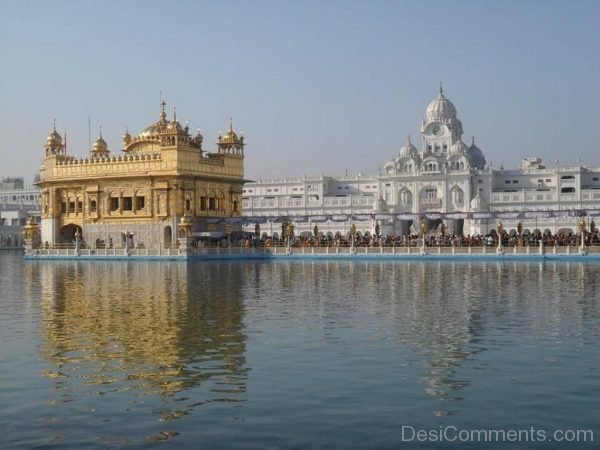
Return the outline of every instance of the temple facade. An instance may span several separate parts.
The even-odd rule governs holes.
[[[116,247],[126,243],[132,247],[169,248],[177,245],[178,225],[184,220],[192,236],[222,236],[228,231],[240,229],[242,187],[244,179],[244,137],[235,132],[231,123],[228,132],[217,137],[216,153],[203,150],[203,136],[199,133],[191,135],[188,126],[182,126],[177,120],[175,110],[170,121],[165,112],[165,103],[161,101],[159,119],[136,136],[124,133],[122,153],[114,155],[100,133],[88,155],[79,157],[67,154],[65,142],[55,127],[46,140],[44,157],[40,173],[41,245],[72,244],[75,240],[83,242],[89,247]]]

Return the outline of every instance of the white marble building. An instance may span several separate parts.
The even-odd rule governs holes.
[[[28,217],[33,217],[38,223],[40,219],[40,195],[38,186],[26,186],[22,177],[7,177],[0,180],[0,247],[15,247],[21,245],[22,237],[22,228],[25,224]]]
[[[516,231],[519,221],[525,231],[545,233],[578,232],[579,213],[585,211],[587,223],[600,214],[600,169],[578,165],[573,167],[545,166],[540,158],[525,158],[518,170],[494,169],[487,164],[484,154],[472,139],[471,146],[463,142],[463,128],[455,107],[440,88],[439,95],[429,104],[421,124],[421,140],[419,149],[409,139],[395,157],[383,165],[376,174],[335,177],[324,176],[280,179],[263,179],[245,184],[243,192],[243,209],[246,220],[245,231],[253,231],[258,223],[262,234],[281,236],[282,224],[289,221],[295,225],[295,234],[312,234],[315,224],[322,233],[348,233],[352,222],[358,232],[374,234],[377,224],[381,235],[405,235],[416,231],[424,219],[431,233],[443,222],[448,234],[482,235],[496,228],[500,220],[507,232]]]

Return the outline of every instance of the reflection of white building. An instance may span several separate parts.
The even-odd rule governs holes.
[[[577,231],[577,217],[582,209],[590,216],[600,215],[600,168],[590,168],[580,165],[573,167],[544,167],[540,158],[526,158],[517,170],[492,169],[473,139],[470,146],[463,142],[463,128],[455,107],[440,88],[439,95],[430,103],[421,124],[421,140],[419,149],[409,139],[394,158],[383,165],[375,175],[335,177],[322,176],[291,179],[261,180],[246,184],[243,193],[243,209],[247,220],[246,231],[253,231],[256,222],[260,224],[261,231],[270,235],[281,232],[281,222],[289,220],[295,223],[296,234],[312,232],[315,223],[323,233],[348,232],[351,222],[355,222],[357,231],[373,233],[378,223],[382,234],[404,235],[413,231],[424,217],[428,220],[430,229],[444,222],[449,233],[464,234],[486,233],[502,221],[508,233],[521,222],[524,230],[546,232]]]

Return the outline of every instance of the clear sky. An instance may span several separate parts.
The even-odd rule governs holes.
[[[324,0],[222,1],[0,0],[0,176],[21,175],[30,181],[40,166],[44,142],[55,117],[59,133],[68,132],[68,153],[82,156],[88,153],[88,115],[92,124],[92,141],[97,137],[100,124],[112,153],[119,153],[126,126],[133,135],[158,119],[161,90],[170,115],[176,105],[178,120],[202,131],[206,150],[214,150],[217,133],[228,129],[229,117],[246,138],[246,175],[249,179],[310,175],[370,174],[397,154],[409,134],[420,145],[419,126],[429,102],[435,97],[441,80],[447,97],[455,104],[469,144],[472,135],[494,167],[516,168],[524,156],[541,156],[547,164],[575,165],[580,157],[584,164],[600,166],[600,1],[442,1]]]

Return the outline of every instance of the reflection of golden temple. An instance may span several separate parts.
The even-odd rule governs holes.
[[[190,217],[191,232],[206,233],[213,231],[223,232],[227,218],[241,216],[241,199],[244,170],[244,137],[234,132],[232,124],[225,136],[218,136],[217,152],[211,153],[203,149],[203,135],[190,135],[188,126],[179,124],[174,111],[172,121],[166,118],[165,103],[161,102],[159,120],[147,127],[137,136],[131,136],[127,131],[123,138],[123,154],[119,156],[111,154],[101,132],[88,156],[78,158],[67,154],[66,143],[55,128],[46,140],[46,150],[40,175],[42,231],[41,239],[44,244],[71,243],[77,230],[88,247],[108,248],[109,242],[120,243],[122,230],[127,229],[135,236],[135,245],[142,245],[146,248],[172,247],[176,243],[179,219],[183,217]]]
[[[196,277],[190,270],[197,270],[182,264],[103,264],[97,261],[93,263],[52,262],[42,263],[38,266],[44,286],[42,297],[43,320],[42,325],[42,356],[55,365],[45,373],[52,378],[63,378],[74,385],[78,383],[104,385],[100,390],[127,385],[143,394],[173,395],[179,391],[215,381],[221,387],[210,389],[214,397],[222,397],[224,389],[231,401],[240,400],[239,395],[245,391],[245,338],[241,331],[244,312],[243,304],[237,301],[237,286],[241,286],[241,280],[227,290],[217,286],[219,301],[214,301],[209,282],[203,285],[203,296],[187,281]]]

